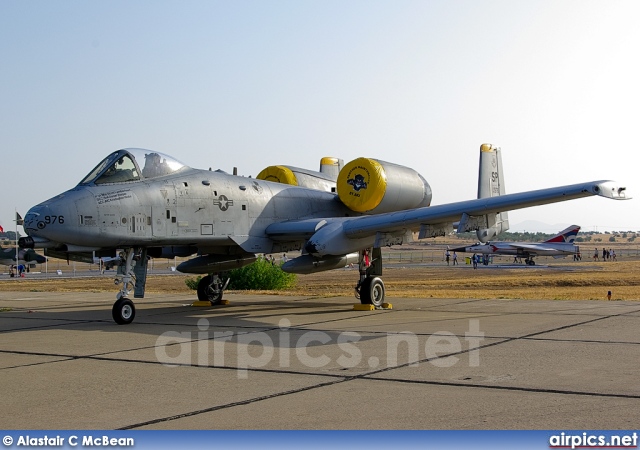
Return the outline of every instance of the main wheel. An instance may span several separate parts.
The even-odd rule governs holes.
[[[198,300],[203,301],[210,301],[212,305],[220,303],[222,299],[222,291],[217,283],[212,283],[213,278],[211,275],[207,275],[199,281],[197,288],[197,294]]]
[[[112,316],[115,322],[120,325],[125,324],[130,324],[134,320],[135,316],[135,307],[132,301],[127,298],[121,298],[115,302],[112,309]]]
[[[367,277],[362,283],[360,287],[360,298],[361,304],[371,304],[377,307],[381,306],[384,303],[385,291],[383,280],[377,277]]]

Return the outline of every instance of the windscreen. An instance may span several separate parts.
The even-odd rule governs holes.
[[[122,149],[111,154],[102,161],[82,180],[80,184],[99,184],[132,182],[137,181],[143,178],[156,178],[175,173],[185,167],[183,164],[171,157],[162,153],[141,149]]]

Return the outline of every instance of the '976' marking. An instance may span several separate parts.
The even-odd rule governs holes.
[[[53,215],[55,216],[44,216],[44,223],[48,225],[49,224],[56,224],[54,223],[64,224],[65,220],[64,221],[64,216],[57,216]]]
[[[55,224],[57,223],[61,225],[65,223],[65,221],[64,216],[58,216],[52,215],[54,216],[44,216],[42,221],[38,221],[37,226],[38,229],[42,229],[46,227],[48,225]]]

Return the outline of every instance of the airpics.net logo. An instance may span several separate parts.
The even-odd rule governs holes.
[[[614,434],[610,435],[598,434],[593,434],[585,432],[578,434],[573,434],[563,432],[559,434],[553,435],[549,438],[549,448],[556,449],[605,448],[632,449],[637,448],[638,438],[637,432],[626,434]]]
[[[246,379],[251,369],[287,369],[306,368],[338,371],[353,368],[364,371],[372,371],[403,366],[414,367],[425,364],[441,368],[453,367],[463,361],[470,367],[478,367],[480,363],[480,343],[485,339],[478,319],[469,320],[469,326],[462,337],[446,330],[427,335],[409,332],[381,333],[334,332],[291,328],[291,321],[286,318],[279,320],[278,327],[269,330],[240,332],[228,331],[213,331],[208,320],[203,318],[197,322],[197,331],[167,331],[156,338],[155,353],[158,362],[168,366],[197,366],[236,367],[238,379]],[[385,345],[378,344],[380,339],[385,339]]]

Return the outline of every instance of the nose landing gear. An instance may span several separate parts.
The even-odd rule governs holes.
[[[134,303],[128,298],[133,290],[135,298],[143,298],[146,279],[147,258],[146,249],[130,248],[126,248],[120,255],[122,262],[118,267],[118,271],[114,283],[122,287],[116,296],[117,299],[112,308],[112,316],[115,322],[121,325],[130,324],[134,320],[136,311]]]

